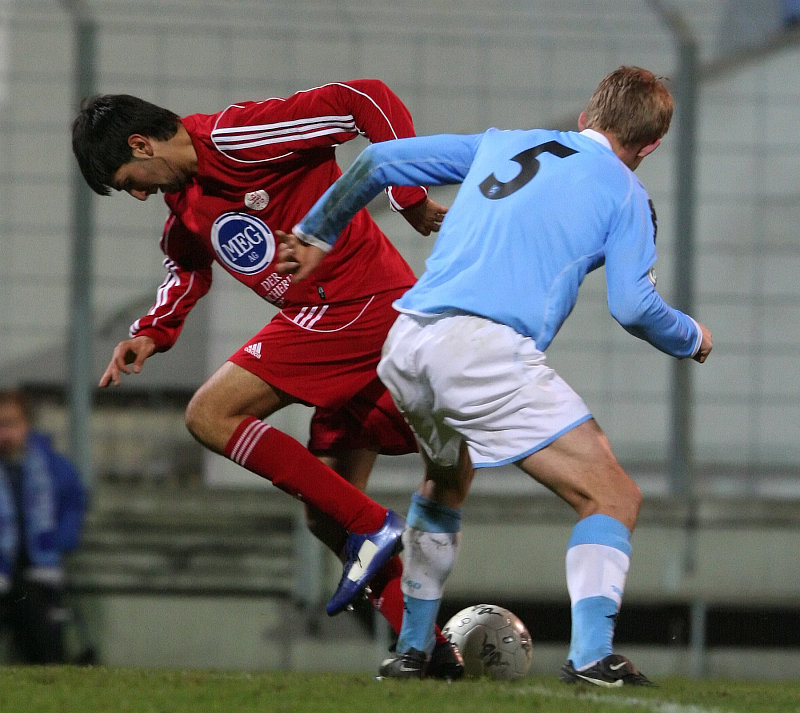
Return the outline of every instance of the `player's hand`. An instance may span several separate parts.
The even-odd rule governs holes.
[[[99,382],[99,387],[104,388],[112,384],[116,386],[120,386],[120,374],[140,373],[145,360],[155,352],[155,344],[151,337],[143,336],[138,336],[131,339],[124,340],[118,343],[114,350],[112,358]]]
[[[433,232],[438,232],[445,215],[448,209],[428,198],[404,209],[399,212],[416,231],[425,236],[429,235]]]
[[[702,335],[701,344],[697,354],[694,355],[693,359],[701,363],[705,362],[712,349],[712,336],[710,331],[702,324],[698,322],[698,326],[700,327]]]
[[[278,274],[292,274],[294,281],[300,281],[309,275],[319,264],[327,253],[315,246],[309,245],[301,241],[293,234],[276,230],[275,235],[279,239],[278,256],[275,269]]]

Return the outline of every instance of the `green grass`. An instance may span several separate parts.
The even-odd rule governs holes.
[[[98,667],[0,667],[0,712],[5,713],[216,713],[452,713],[627,713],[638,711],[662,713],[800,713],[800,682],[773,682],[665,679],[655,688],[627,688],[611,690],[562,684],[554,677],[533,676],[514,682],[471,680],[449,684],[438,681],[377,681],[368,674],[313,674],[293,672],[221,672],[126,669]]]

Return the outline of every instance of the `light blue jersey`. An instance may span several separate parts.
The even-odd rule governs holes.
[[[665,303],[655,290],[652,268],[656,260],[654,209],[645,188],[613,152],[605,138],[595,131],[491,130],[479,135],[440,135],[377,143],[368,147],[295,228],[295,235],[328,250],[351,217],[387,185],[463,184],[445,218],[422,277],[396,304],[398,310],[415,314],[437,314],[450,311],[475,314],[509,326],[534,340],[540,351],[547,348],[576,303],[579,287],[587,273],[605,264],[608,304],[611,314],[628,331],[676,358],[695,355],[703,337],[693,319]]]

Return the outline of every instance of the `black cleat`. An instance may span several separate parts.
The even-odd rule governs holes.
[[[654,686],[654,684],[645,676],[626,658],[617,654],[610,654],[589,668],[581,671],[575,669],[571,660],[562,666],[559,678],[566,683],[586,682],[593,685],[605,687],[619,687],[625,685]]]
[[[425,653],[414,648],[410,648],[407,652],[396,654],[394,657],[385,659],[382,663],[379,669],[379,676],[387,678],[415,678],[420,679],[424,677],[427,661],[427,657]]]
[[[457,646],[453,643],[449,641],[441,641],[436,644],[434,648],[426,670],[427,677],[449,680],[457,680],[463,677],[464,673],[464,665],[463,658]]]

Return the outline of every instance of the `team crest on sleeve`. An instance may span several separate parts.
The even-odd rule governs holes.
[[[252,215],[236,212],[223,213],[214,223],[211,232],[212,245],[221,262],[232,271],[242,274],[255,274],[271,263],[275,253],[275,242],[272,232],[264,222]]]

